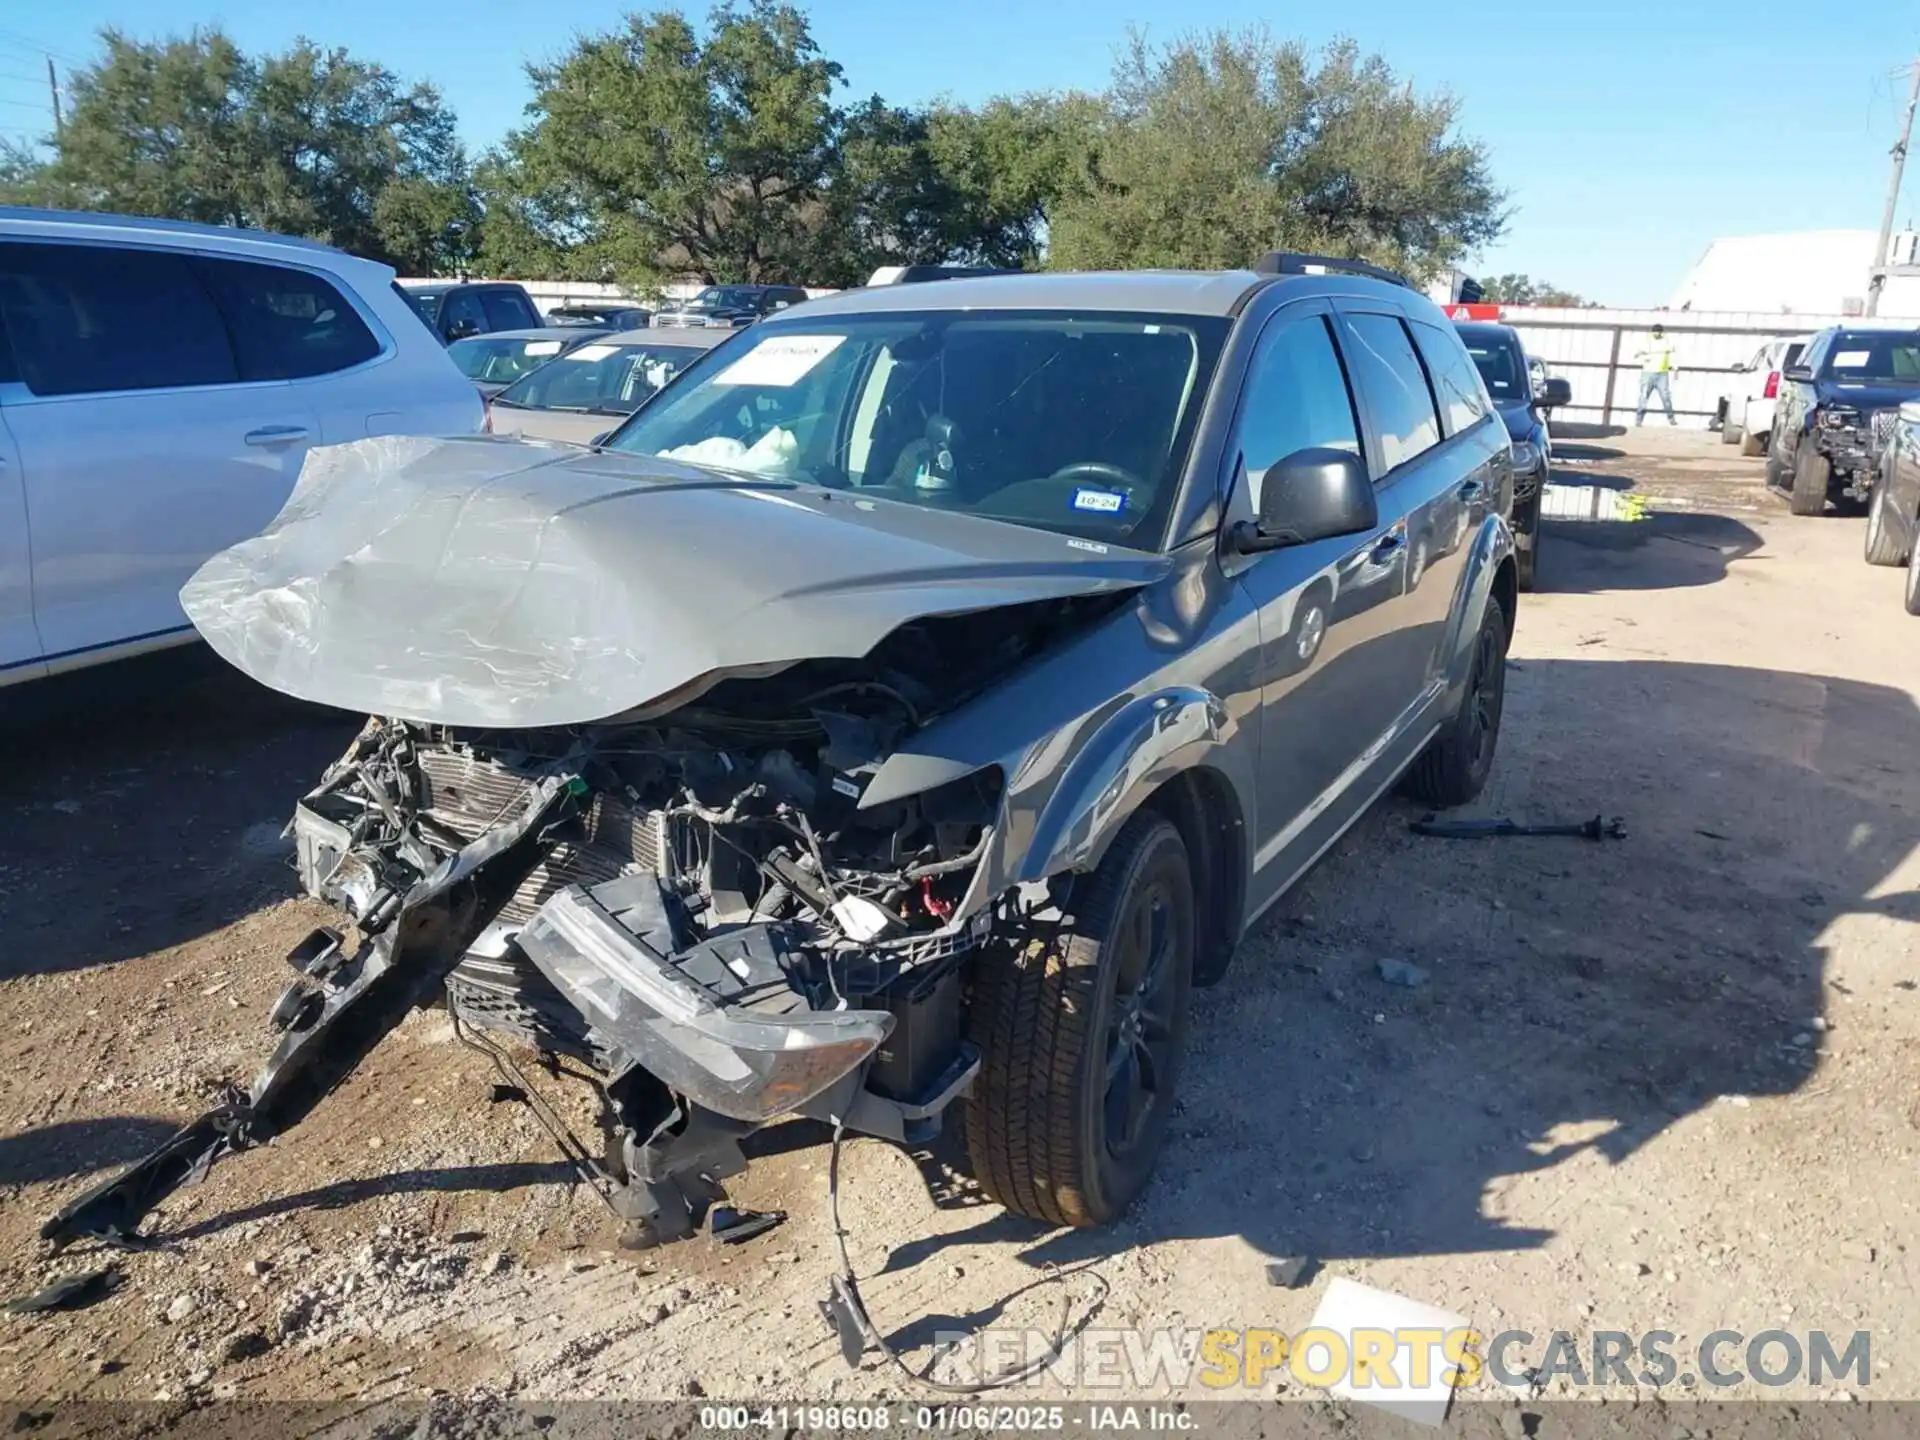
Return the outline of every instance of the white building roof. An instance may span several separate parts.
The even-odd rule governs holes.
[[[1669,308],[1673,310],[1832,314],[1860,313],[1866,298],[1876,235],[1870,228],[1727,237],[1714,240],[1675,292]],[[1920,277],[1890,277],[1879,310],[1883,316],[1920,316]],[[1890,261],[1911,257],[1913,237],[1896,235]]]

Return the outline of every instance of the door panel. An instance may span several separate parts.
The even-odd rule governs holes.
[[[31,555],[21,468],[4,413],[0,411],[0,685],[39,675],[41,648],[32,610]]]
[[[198,566],[213,553],[258,532],[282,507],[317,427],[314,417],[292,401],[284,384],[36,399],[7,407],[7,419],[20,453],[27,509],[33,526],[35,615],[47,655],[55,656],[187,627],[177,593]]]

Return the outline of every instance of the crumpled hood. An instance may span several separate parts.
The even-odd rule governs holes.
[[[263,684],[298,698],[367,713],[463,727],[537,727],[604,720],[724,673],[774,669],[806,657],[861,657],[901,624],[917,618],[1142,586],[1167,572],[1167,557],[1096,547],[1040,531],[772,479],[734,476],[668,460],[508,440],[384,437],[310,451],[289,501],[264,532],[209,559],[181,591],[182,606],[215,652]]]
[[[1920,397],[1920,382],[1907,384],[1893,383],[1849,383],[1829,379],[1820,381],[1817,387],[1817,399],[1822,404],[1851,406],[1865,411],[1896,407]]]

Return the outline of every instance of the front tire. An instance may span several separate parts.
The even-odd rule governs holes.
[[[1720,434],[1721,443],[1731,445],[1740,443],[1744,437],[1744,433],[1741,427],[1728,420],[1723,423]]]
[[[1746,457],[1758,457],[1768,453],[1769,443],[1769,436],[1765,434],[1756,435],[1750,432],[1742,432],[1739,441],[1739,453]]]
[[[1541,542],[1540,513],[1543,496],[1541,491],[1537,491],[1516,507],[1513,525],[1517,541],[1524,536],[1526,543],[1524,547],[1516,543],[1515,552],[1517,586],[1521,592],[1532,592],[1536,589],[1537,559]]]
[[[1055,930],[1042,923],[1014,949],[985,955],[975,976],[969,1027],[983,1054],[980,1075],[965,1107],[966,1144],[976,1177],[988,1195],[1009,1210],[1048,1224],[1090,1227],[1117,1218],[1150,1177],[1170,1115],[1185,1042],[1196,929],[1194,888],[1188,852],[1176,827],[1157,813],[1142,811],[1124,826],[1096,871],[1076,881],[1064,922]]]
[[[1826,507],[1831,479],[1831,461],[1811,449],[1807,441],[1803,440],[1795,461],[1789,498],[1790,512],[1797,516],[1819,516]]]
[[[1893,566],[1902,564],[1907,558],[1901,547],[1901,536],[1896,534],[1887,517],[1887,487],[1883,481],[1874,487],[1869,504],[1863,546],[1865,561],[1870,565]]]
[[[1498,603],[1489,599],[1475,643],[1465,692],[1456,713],[1446,722],[1408,772],[1405,789],[1413,798],[1438,809],[1469,803],[1479,794],[1491,772],[1503,709],[1507,633],[1505,617]]]

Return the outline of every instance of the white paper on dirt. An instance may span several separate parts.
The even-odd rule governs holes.
[[[727,367],[710,382],[717,385],[756,385],[784,388],[795,384],[838,347],[847,338],[842,335],[777,335],[763,338],[752,351]]]
[[[1394,1384],[1379,1375],[1368,1375],[1369,1384],[1356,1385],[1353,1364],[1355,1331],[1424,1332],[1440,1336],[1467,1329],[1468,1318],[1340,1277],[1333,1277],[1310,1323],[1310,1329],[1333,1331],[1346,1342],[1347,1360],[1342,1377],[1327,1388],[1331,1395],[1367,1404],[1425,1426],[1442,1426],[1455,1388],[1448,1379],[1454,1368],[1446,1362],[1440,1342],[1427,1346],[1423,1367],[1417,1364],[1412,1352],[1415,1340],[1403,1340],[1391,1355]],[[1312,1367],[1329,1363],[1327,1358],[1311,1352],[1305,1362]],[[1426,1385],[1415,1386],[1414,1379],[1424,1376]]]

